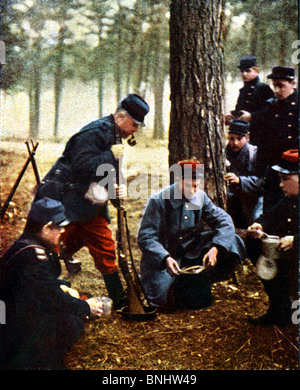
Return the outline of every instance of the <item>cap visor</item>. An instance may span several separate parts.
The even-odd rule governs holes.
[[[134,122],[139,125],[144,127],[145,125],[145,123],[144,122],[140,122],[136,120],[131,117]]]
[[[298,171],[294,170],[296,171],[291,171],[283,168],[277,165],[273,166],[272,167],[273,170],[283,174],[298,174]]]
[[[70,221],[66,219],[56,224],[57,226],[62,227],[66,226],[70,224]]]

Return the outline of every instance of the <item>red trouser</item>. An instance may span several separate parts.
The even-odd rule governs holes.
[[[70,254],[72,255],[85,246],[88,248],[90,253],[94,260],[96,268],[104,275],[116,272],[118,268],[116,261],[115,246],[115,242],[112,237],[112,233],[108,226],[107,220],[103,216],[99,215],[87,222],[73,222],[66,226],[64,232],[61,237],[63,243]]]

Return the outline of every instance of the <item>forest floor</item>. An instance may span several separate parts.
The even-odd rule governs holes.
[[[213,285],[214,302],[212,306],[204,310],[190,311],[177,311],[171,314],[158,313],[154,319],[141,322],[127,320],[115,312],[96,320],[87,322],[85,335],[76,344],[67,357],[65,363],[68,370],[298,370],[299,342],[298,325],[283,326],[259,327],[248,324],[247,316],[255,316],[265,312],[268,306],[268,299],[251,263],[246,260],[242,267],[236,271],[237,283],[233,278]],[[30,203],[33,198],[35,179],[31,166],[29,166],[10,204],[1,227],[1,251],[5,250],[22,232]],[[27,150],[24,142],[2,142],[1,181],[1,205],[5,201],[27,157]],[[75,256],[82,261],[82,271],[71,278],[63,266],[62,279],[68,279],[74,288],[81,292],[87,292],[95,296],[107,295],[103,280],[99,272],[95,269],[92,258],[84,247]],[[167,143],[163,141],[158,142],[139,140],[138,145],[129,152],[129,175],[138,169],[137,162],[142,162],[145,167],[158,162],[167,164]],[[142,199],[131,199],[124,201],[127,210],[132,249],[136,268],[139,269],[140,254],[136,242],[136,231],[146,199],[145,195]],[[42,177],[46,173],[63,150],[64,145],[41,141],[36,154],[36,160]],[[111,228],[115,235],[116,225],[116,210],[110,205],[111,219]]]

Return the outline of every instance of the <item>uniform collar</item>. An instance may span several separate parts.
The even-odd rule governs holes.
[[[268,101],[275,102],[280,105],[290,104],[293,103],[297,103],[298,95],[296,88],[293,93],[286,98],[281,100],[278,100],[277,97],[272,98]]]
[[[260,83],[260,79],[258,75],[256,78],[248,82],[244,82],[244,86],[246,87],[250,87],[255,86]]]
[[[179,190],[176,183],[170,187],[170,202],[173,208],[176,209],[185,205],[187,210],[188,209],[193,210],[197,209],[202,208],[204,201],[204,192],[201,190],[198,191],[193,199],[183,199],[185,198],[177,199],[180,197],[175,193],[179,193]]]

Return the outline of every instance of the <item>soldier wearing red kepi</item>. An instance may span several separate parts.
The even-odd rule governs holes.
[[[199,161],[191,160],[186,160],[176,163],[175,183],[158,191],[150,196],[145,206],[138,232],[138,245],[142,252],[141,267],[141,280],[145,293],[152,305],[157,307],[162,311],[169,312],[178,309],[199,309],[212,305],[211,284],[225,278],[245,257],[245,248],[241,239],[236,235],[231,217],[221,208],[214,205],[205,192],[200,189],[202,182],[203,172],[195,167],[202,165]]]
[[[282,189],[284,196],[273,208],[259,217],[254,224],[249,227],[247,232],[248,236],[246,245],[248,255],[251,260],[257,267],[257,271],[260,276],[266,292],[269,298],[270,305],[267,312],[260,317],[249,319],[252,324],[261,325],[287,325],[291,323],[291,300],[298,300],[298,293],[299,255],[298,253],[299,243],[299,150],[290,150],[283,153],[282,158],[278,164],[272,166],[273,171],[277,173],[280,179],[280,188]],[[274,277],[264,277],[263,268],[259,266],[258,262],[262,247],[260,239],[263,236],[264,232],[268,235],[274,235],[279,237],[275,262],[275,272]]]
[[[279,162],[283,152],[299,148],[299,117],[298,94],[296,87],[295,76],[295,68],[286,66],[275,66],[267,77],[272,80],[275,97],[268,100],[260,111],[252,112],[244,112],[240,119],[249,122],[257,142],[258,149],[257,154],[258,174],[265,176],[265,190],[263,210],[264,212],[269,208],[276,204],[283,195],[279,187],[279,178],[271,167]]]

